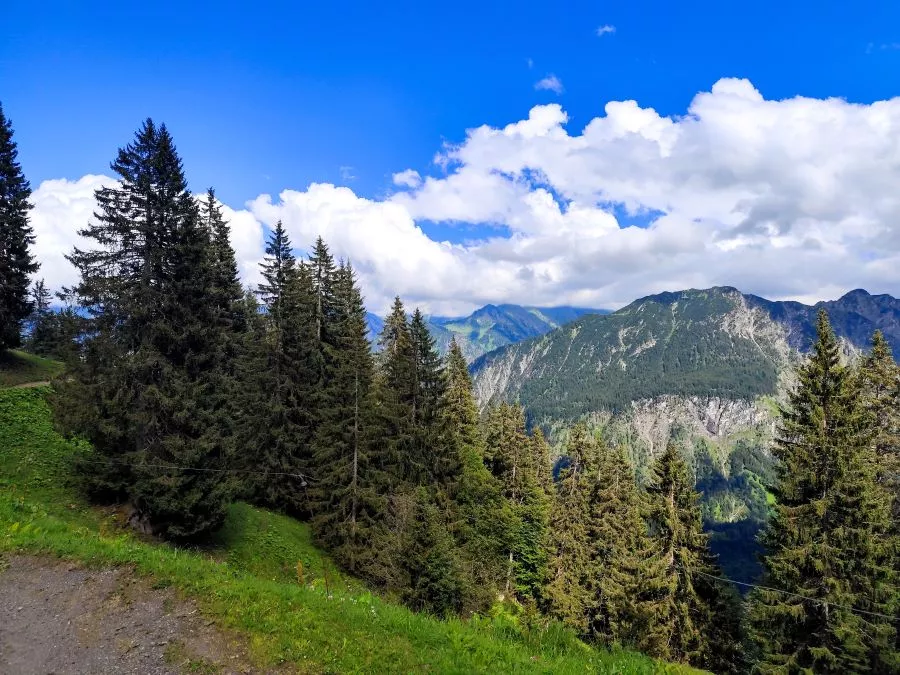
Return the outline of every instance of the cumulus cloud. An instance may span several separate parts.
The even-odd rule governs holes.
[[[551,91],[559,95],[563,93],[564,89],[561,81],[555,74],[550,74],[534,84],[534,88],[537,90],[542,90]]]
[[[900,98],[863,105],[836,99],[793,98],[769,101],[745,79],[722,79],[708,91],[697,94],[683,115],[667,117],[634,101],[611,101],[581,128],[571,129],[568,115],[559,104],[535,106],[525,118],[502,127],[484,126],[469,130],[462,141],[439,151],[433,176],[409,169],[393,175],[399,191],[382,199],[369,199],[345,187],[319,183],[253,199],[242,209],[227,210],[244,275],[251,276],[262,251],[263,229],[282,219],[296,245],[306,246],[321,234],[339,256],[350,259],[359,272],[370,309],[384,311],[395,293],[435,314],[461,313],[483,303],[562,304],[615,307],[652,292],[722,284],[774,298],[829,299],[855,287],[897,294],[900,279]],[[33,218],[44,268],[61,279],[66,274],[62,255],[74,243],[92,208],[90,194],[105,177],[87,176],[78,181],[46,181],[35,191]],[[431,239],[420,225],[426,222],[490,225],[477,240],[453,243]]]
[[[608,34],[612,34],[616,32],[616,26],[607,24],[601,26],[596,29],[596,36],[601,37]]]
[[[407,169],[407,170],[393,174],[392,178],[395,185],[408,188],[417,188],[422,182],[422,178],[418,171],[411,169]]]
[[[75,270],[65,258],[77,246],[84,248],[91,245],[77,233],[89,224],[95,209],[94,192],[102,186],[114,184],[114,179],[100,175],[87,175],[75,181],[61,179],[44,181],[33,193],[31,199],[33,206],[30,217],[35,236],[34,252],[41,265],[36,276],[45,280],[50,289],[59,290],[64,286],[71,286],[78,280]]]
[[[35,234],[35,255],[42,265],[35,277],[44,278],[49,288],[57,291],[78,281],[77,272],[65,258],[76,247],[87,249],[95,247],[95,242],[82,237],[77,233],[89,225],[97,208],[94,196],[96,190],[102,187],[115,185],[115,179],[102,175],[87,175],[76,181],[61,179],[43,181],[32,195],[31,223]],[[260,280],[258,265],[263,256],[264,236],[262,224],[249,212],[222,204],[222,214],[229,223],[231,243],[235,250],[237,264],[243,279],[248,283],[255,283]]]

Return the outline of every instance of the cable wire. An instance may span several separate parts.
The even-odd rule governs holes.
[[[854,607],[826,601],[819,598],[815,598],[777,588],[760,585],[746,582],[742,582],[727,578],[708,574],[700,571],[694,571],[693,573],[706,577],[742,586],[754,588],[767,591],[781,593],[790,596],[799,598],[822,605],[826,605],[847,610],[855,613],[878,617],[887,619],[891,621],[900,621],[900,617],[891,616],[886,614],[859,609]],[[688,573],[682,566],[678,565],[684,573]]]

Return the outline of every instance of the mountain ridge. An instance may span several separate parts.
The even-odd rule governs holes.
[[[615,410],[632,401],[662,395],[708,395],[747,399],[776,393],[778,378],[784,367],[813,343],[817,311],[823,307],[829,314],[836,333],[850,350],[865,350],[874,330],[881,330],[894,350],[900,350],[900,300],[886,294],[874,295],[857,288],[838,299],[808,305],[793,301],[773,301],[726,286],[658,293],[641,298],[610,314],[585,316],[548,333],[493,350],[472,361],[471,368],[479,401],[483,405],[499,397],[519,399],[536,419],[553,411],[535,409],[536,403],[549,398],[558,409],[569,405],[567,420],[598,410]]]
[[[500,305],[488,304],[477,309],[467,316],[457,317],[425,316],[428,327],[437,344],[438,349],[443,353],[447,351],[450,341],[455,337],[469,362],[491,350],[529,338],[538,336],[588,314],[604,314],[609,310],[569,306],[543,307],[525,306],[505,303]],[[369,331],[369,338],[377,350],[377,338],[383,327],[383,319],[372,313],[367,313],[367,323]]]

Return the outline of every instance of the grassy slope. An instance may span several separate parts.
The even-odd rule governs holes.
[[[63,366],[60,362],[40,357],[16,350],[0,351],[0,388],[13,386],[35,382],[47,381],[61,372]]]
[[[526,633],[509,618],[441,621],[411,612],[368,593],[359,583],[338,573],[325,555],[313,548],[307,526],[291,519],[240,504],[232,506],[225,526],[208,549],[189,551],[140,539],[118,526],[116,513],[88,507],[69,483],[72,456],[80,449],[53,432],[43,389],[11,389],[0,392],[0,554],[18,550],[48,553],[94,565],[129,564],[161,586],[172,586],[197,602],[203,612],[223,625],[247,634],[260,666],[289,662],[302,672],[546,672],[561,673],[614,672],[619,673],[690,672],[678,666],[660,665],[638,654],[600,652],[587,647],[562,630]],[[303,584],[298,580],[297,561],[303,562]]]

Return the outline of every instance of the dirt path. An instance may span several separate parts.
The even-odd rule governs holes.
[[[31,382],[13,385],[7,388],[33,388],[46,386],[50,386],[50,381],[39,381],[35,382]]]
[[[0,560],[0,672],[9,675],[127,674],[158,675],[181,673],[256,673],[248,663],[245,645],[238,639],[224,634],[200,615],[192,604],[178,599],[173,591],[153,589],[149,582],[138,578],[126,569],[84,570],[71,563],[39,557],[15,556]]]

